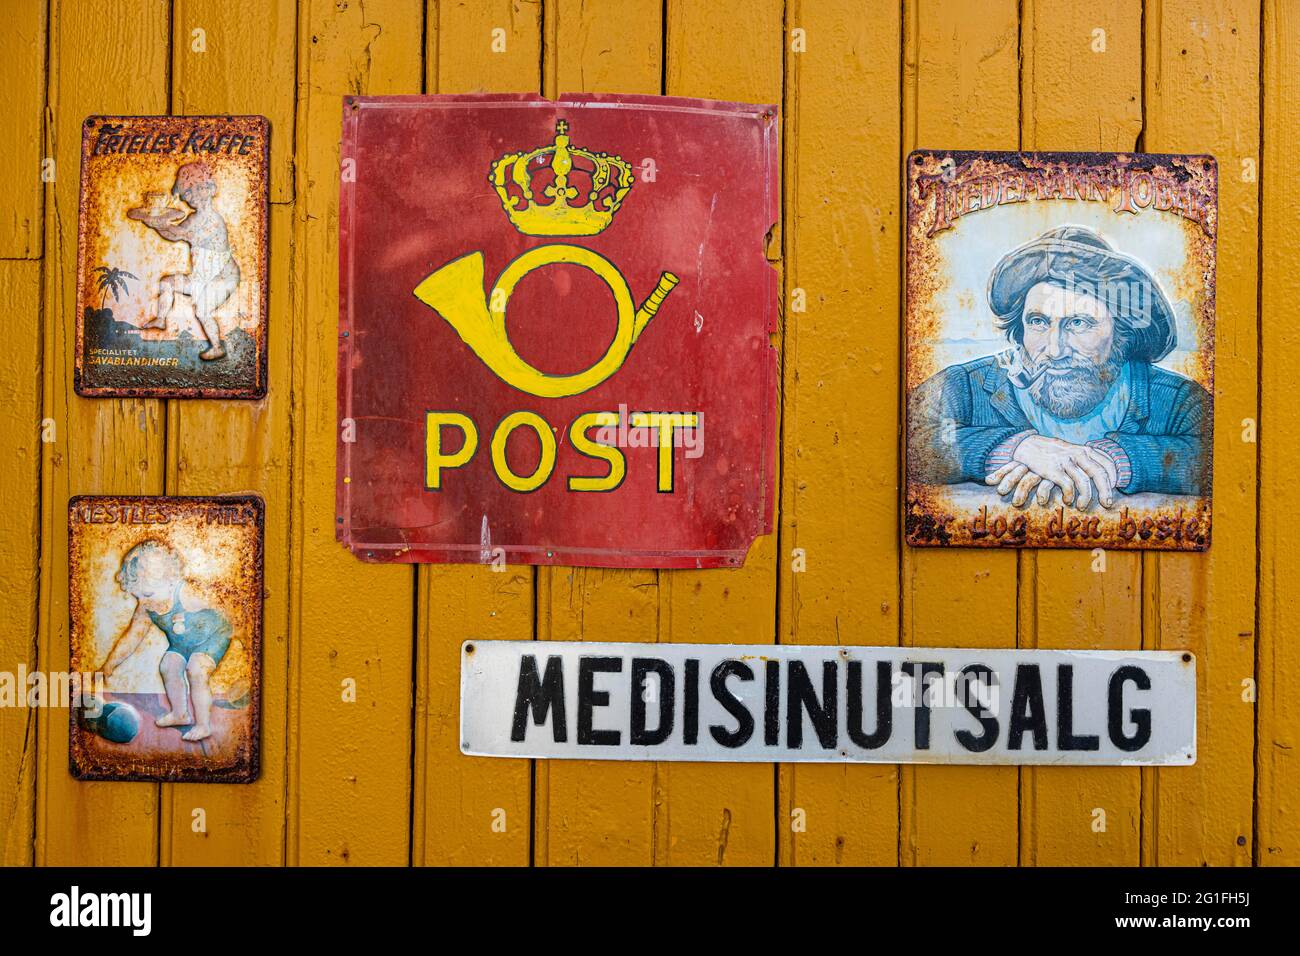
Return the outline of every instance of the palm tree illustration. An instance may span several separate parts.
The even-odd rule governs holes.
[[[98,274],[97,285],[101,295],[101,311],[103,310],[106,302],[107,295],[111,290],[115,302],[120,301],[121,296],[128,292],[127,279],[139,281],[135,275],[114,267],[100,266],[95,269]]]

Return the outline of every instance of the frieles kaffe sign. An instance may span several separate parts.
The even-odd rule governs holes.
[[[647,96],[584,96],[547,100],[531,95],[349,97],[344,104],[341,176],[337,535],[357,556],[374,561],[560,564],[617,567],[737,567],[755,537],[771,531],[775,456],[777,277],[767,257],[768,236],[778,217],[776,108]]]

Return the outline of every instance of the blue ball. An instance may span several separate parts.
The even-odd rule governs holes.
[[[122,702],[106,702],[99,720],[99,735],[112,742],[122,744],[128,743],[136,737],[139,732],[141,721],[140,714],[132,705]]]

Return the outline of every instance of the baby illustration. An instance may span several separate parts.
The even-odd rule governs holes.
[[[158,540],[145,540],[131,549],[124,557],[115,579],[124,590],[138,601],[130,623],[114,643],[101,670],[106,679],[139,648],[152,627],[157,627],[169,641],[159,666],[169,704],[169,711],[154,722],[160,727],[193,725],[182,737],[185,741],[199,741],[211,736],[210,718],[212,703],[210,679],[231,644],[232,625],[223,613],[208,606],[185,581],[183,561],[171,547]]]
[[[240,282],[240,270],[232,254],[226,222],[211,202],[218,188],[209,167],[203,161],[182,165],[178,170],[172,192],[193,209],[193,214],[177,219],[184,214],[173,208],[155,212],[143,211],[142,222],[165,239],[187,243],[190,251],[190,272],[164,275],[160,280],[156,317],[141,328],[164,328],[177,294],[191,297],[196,317],[209,343],[209,348],[199,354],[203,360],[221,359],[226,354],[215,312],[228,300]]]

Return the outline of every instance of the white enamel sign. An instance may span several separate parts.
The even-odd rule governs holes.
[[[818,762],[1088,765],[1191,765],[1196,761],[1195,660],[1190,653],[810,646],[649,644],[579,642],[471,641],[461,647],[461,750],[470,755],[545,758],[733,762]]]

